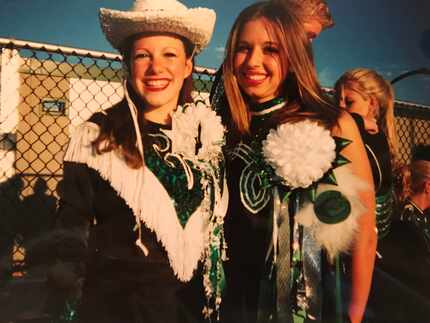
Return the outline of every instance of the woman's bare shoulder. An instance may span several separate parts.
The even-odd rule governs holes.
[[[332,128],[332,135],[337,136],[352,140],[356,139],[361,137],[360,136],[359,131],[355,122],[351,115],[347,112],[346,111],[342,111],[339,115],[336,125]]]

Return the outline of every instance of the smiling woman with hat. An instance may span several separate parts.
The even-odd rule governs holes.
[[[62,227],[81,242],[83,257],[66,257],[60,252],[57,266],[51,271],[50,277],[55,287],[61,285],[66,261],[78,277],[79,268],[86,268],[83,286],[76,317],[82,322],[201,322],[219,308],[224,280],[222,262],[225,252],[222,227],[228,196],[223,180],[221,147],[224,139],[224,129],[218,116],[203,103],[190,103],[190,84],[193,67],[193,55],[198,53],[209,43],[215,22],[215,11],[204,8],[189,9],[176,0],[137,0],[130,11],[100,9],[101,27],[111,45],[122,53],[127,73],[122,101],[104,112],[95,114],[74,132],[64,158],[64,179],[60,194],[59,221]],[[73,318],[75,311],[67,311],[68,319]],[[76,289],[79,284],[68,284]]]

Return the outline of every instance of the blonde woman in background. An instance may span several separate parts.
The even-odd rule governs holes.
[[[371,165],[376,196],[376,219],[378,234],[378,256],[376,261],[371,293],[369,299],[367,315],[372,322],[378,322],[385,319],[386,314],[384,308],[386,300],[385,291],[387,283],[385,261],[386,248],[390,248],[385,238],[389,235],[392,221],[394,207],[393,182],[393,169],[397,148],[397,142],[394,121],[394,92],[392,86],[380,75],[376,71],[365,68],[357,68],[344,73],[335,84],[336,96],[339,106],[349,111],[359,128],[368,156]]]
[[[394,92],[392,86],[380,75],[374,70],[363,68],[358,68],[345,72],[335,84],[336,96],[339,106],[350,112],[359,128],[369,159],[371,165],[377,202],[377,216],[376,216],[379,240],[389,233],[390,221],[393,205],[392,182],[392,171],[395,161],[397,149],[397,138],[394,119]]]

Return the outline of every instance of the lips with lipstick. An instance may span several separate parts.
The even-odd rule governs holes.
[[[268,78],[268,74],[267,73],[255,72],[251,72],[250,71],[241,73],[242,75],[242,81],[245,85],[250,86],[257,86],[261,84]]]

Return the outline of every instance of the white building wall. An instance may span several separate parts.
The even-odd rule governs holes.
[[[69,111],[69,117],[71,122],[69,130],[71,134],[74,130],[74,129],[89,118],[95,112],[108,108],[122,99],[123,93],[122,84],[119,82],[113,82],[74,78],[70,80],[70,89],[69,98],[70,102]]]
[[[23,62],[17,50],[3,48],[1,52],[0,96],[0,180],[1,183],[12,177],[15,173],[14,167],[15,157],[16,134],[19,118],[18,106],[20,103],[20,96],[19,92],[20,84],[20,78],[19,69]]]

